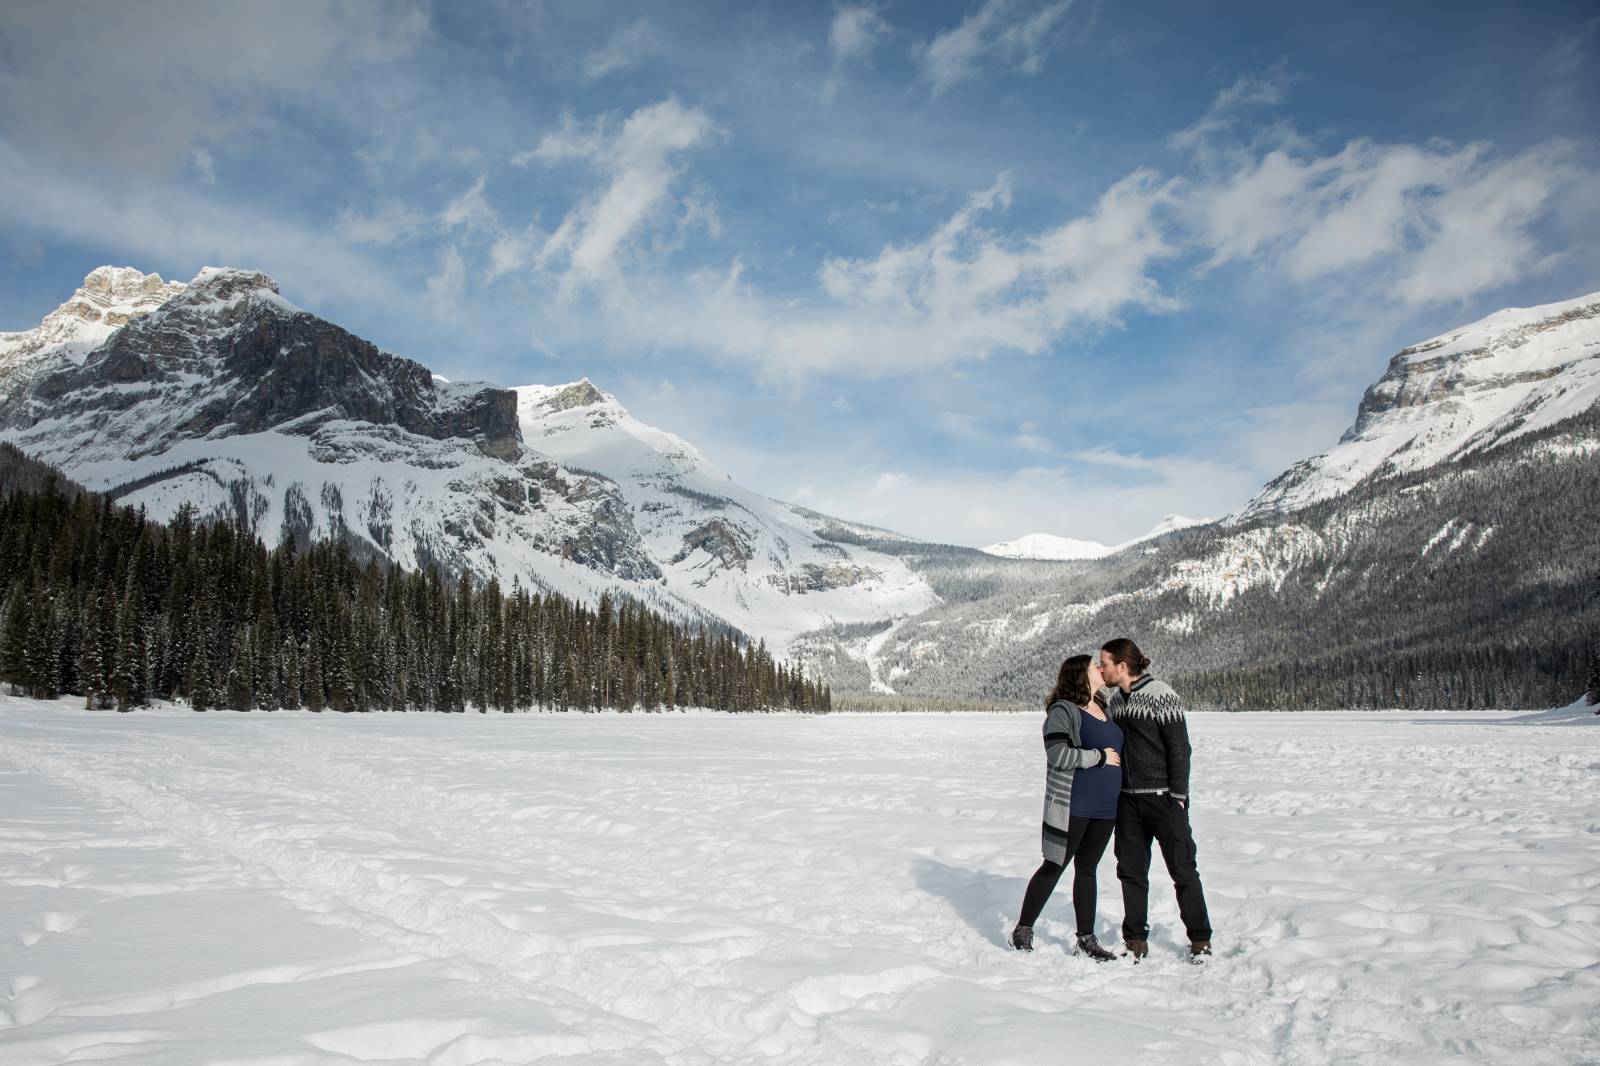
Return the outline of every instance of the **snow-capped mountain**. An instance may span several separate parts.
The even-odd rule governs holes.
[[[133,268],[106,266],[92,271],[69,300],[45,316],[38,327],[20,332],[0,332],[0,407],[5,407],[12,392],[26,389],[35,377],[82,363],[84,356],[133,318],[154,310],[185,289],[181,282],[164,282],[159,274],[145,274]]]
[[[1076,560],[1097,559],[1113,552],[1112,547],[1099,542],[1064,537],[1046,533],[1034,533],[1012,540],[989,545],[981,549],[985,553],[1003,558],[1051,560]]]
[[[1282,514],[1340,495],[1367,479],[1376,481],[1433,466],[1548,427],[1592,407],[1600,397],[1600,292],[1579,298],[1530,308],[1507,309],[1396,353],[1384,375],[1365,392],[1356,421],[1332,450],[1298,463],[1270,483],[1232,521]]]
[[[637,421],[611,396],[585,380],[562,386],[527,385],[516,388],[519,423],[525,445],[573,470],[602,474],[625,501],[646,554],[660,564],[663,586],[678,596],[697,603],[740,628],[786,645],[789,636],[815,627],[818,616],[846,624],[917,612],[936,602],[928,585],[898,559],[830,540],[844,524],[802,508],[778,502],[740,486],[683,438]],[[895,537],[879,529],[873,535]]]
[[[928,556],[915,565],[932,576],[944,602],[926,612],[877,627],[813,634],[796,647],[841,692],[887,692],[914,704],[919,697],[1033,702],[1069,651],[1091,651],[1111,635],[1132,634],[1157,661],[1157,670],[1210,706],[1550,706],[1583,681],[1593,632],[1600,632],[1600,602],[1594,595],[1600,545],[1586,516],[1600,507],[1600,302],[1600,295],[1498,314],[1401,352],[1363,398],[1358,422],[1330,452],[1298,464],[1266,487],[1249,508],[1224,521],[1167,531],[1138,549],[1061,562]]]
[[[0,364],[0,436],[92,488],[166,520],[183,504],[236,518],[266,540],[344,538],[358,551],[412,567],[433,565],[532,584],[590,600],[607,588],[625,592],[679,616],[727,622],[781,650],[792,634],[824,625],[916,611],[936,602],[929,586],[897,558],[824,538],[846,524],[766,499],[735,485],[683,440],[641,424],[591,384],[513,389],[445,381],[418,363],[392,355],[287,301],[271,278],[249,271],[207,268],[186,286],[124,268],[103,268],[36,330],[8,335]]]
[[[1106,545],[1099,542],[1074,539],[1043,533],[1030,534],[1015,540],[990,545],[980,550],[991,555],[1006,558],[1071,561],[1096,559],[1117,553],[1133,546],[1174,531],[1208,523],[1211,519],[1194,519],[1170,513],[1143,535],[1117,545]]]

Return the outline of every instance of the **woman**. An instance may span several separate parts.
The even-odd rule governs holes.
[[[1017,927],[1011,932],[1011,945],[1020,950],[1032,950],[1033,925],[1070,861],[1074,864],[1073,900],[1077,926],[1076,951],[1102,963],[1116,957],[1099,944],[1094,934],[1097,890],[1096,869],[1113,834],[1120,790],[1122,733],[1095,700],[1103,684],[1097,659],[1081,654],[1063,661],[1054,690],[1047,699],[1043,735],[1048,764],[1042,836],[1043,862],[1029,882]]]

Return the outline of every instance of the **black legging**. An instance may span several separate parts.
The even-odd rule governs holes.
[[[1112,836],[1116,823],[1114,819],[1094,819],[1072,816],[1069,821],[1066,861],[1074,863],[1074,875],[1072,895],[1078,935],[1086,935],[1094,933],[1097,892],[1096,869]],[[1056,887],[1066,866],[1046,860],[1033,875],[1026,890],[1019,925],[1032,927]]]

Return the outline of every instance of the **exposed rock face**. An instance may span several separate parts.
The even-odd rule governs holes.
[[[553,411],[565,411],[578,407],[589,406],[605,402],[605,396],[586,378],[574,384],[561,388],[542,403]]]
[[[92,271],[69,300],[47,315],[35,329],[0,334],[0,428],[8,425],[7,417],[21,417],[19,408],[9,401],[29,389],[38,378],[82,362],[85,355],[127,322],[153,311],[186,288],[181,282],[164,282],[159,274],[146,274],[133,268],[106,266]]]
[[[682,550],[672,559],[673,563],[681,563],[696,552],[704,552],[723,568],[745,570],[752,557],[751,549],[748,537],[735,526],[719,517],[699,526],[684,535]]]
[[[439,384],[423,365],[385,353],[370,343],[283,300],[274,281],[254,271],[207,270],[159,310],[131,322],[110,338],[95,358],[45,377],[35,385],[32,418],[56,417],[73,406],[70,398],[108,383],[182,386],[198,377],[207,381],[206,396],[169,430],[175,436],[200,437],[219,432],[252,434],[302,420],[295,428],[304,433],[329,420],[342,419],[392,425],[438,440],[457,437],[474,440],[486,454],[513,459],[519,444],[515,393],[490,386]]]
[[[1368,479],[1379,479],[1432,466],[1538,430],[1586,410],[1600,400],[1600,292],[1574,300],[1527,309],[1508,309],[1397,353],[1382,377],[1364,392],[1355,423],[1332,450],[1296,464],[1264,488],[1236,519],[1282,514],[1341,494]]]

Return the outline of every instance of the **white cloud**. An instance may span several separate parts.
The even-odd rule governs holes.
[[[975,77],[987,62],[1005,63],[1023,74],[1039,74],[1073,1],[1061,0],[1041,5],[1020,0],[987,0],[980,8],[954,28],[938,35],[919,54],[925,78],[931,82],[933,93],[939,95],[957,84]]]
[[[978,441],[987,439],[989,435],[980,427],[976,418],[967,412],[955,411],[945,411],[940,414],[935,423],[938,429],[946,435],[958,439],[970,441]]]
[[[140,263],[168,263],[168,271],[195,269],[207,263],[262,269],[278,279],[291,299],[298,292],[376,306],[404,306],[411,297],[388,265],[369,257],[327,226],[308,225],[266,212],[252,204],[232,201],[177,184],[115,182],[111,189],[54,167],[0,139],[0,198],[31,228],[98,250],[106,256],[129,255]],[[319,304],[302,298],[297,300],[316,312]]]
[[[1056,451],[1054,444],[1045,438],[1035,433],[1027,432],[1020,432],[1012,437],[1011,442],[1015,447],[1024,451],[1037,454],[1050,454]]]
[[[454,314],[459,304],[464,287],[466,275],[465,263],[458,248],[453,244],[445,247],[440,254],[437,271],[426,283],[428,299],[438,314],[448,317]]]
[[[641,19],[618,30],[604,47],[586,56],[582,64],[583,75],[590,80],[595,80],[636,65],[658,48],[656,31],[647,19]]]
[[[980,546],[1039,532],[1116,544],[1143,534],[1168,513],[1207,514],[1219,507],[1240,507],[1260,485],[1258,473],[1227,462],[1187,457],[1165,457],[1143,471],[1112,470],[1104,476],[1058,463],[1026,464],[1005,472],[966,468],[897,472],[885,488],[882,473],[872,474],[846,459],[815,455],[807,465],[807,481],[793,483],[792,461],[786,470],[779,455],[739,476],[748,483],[784,486],[780,495],[815,509],[941,543]]]
[[[490,247],[490,263],[485,275],[486,281],[492,282],[505,275],[520,271],[534,262],[547,237],[536,225],[531,225],[520,231],[501,233]]]
[[[204,0],[173,0],[156,13],[143,4],[95,4],[92,13],[69,3],[8,4],[5,16],[7,69],[0,71],[0,124],[15,145],[65,161],[160,172],[181,164],[198,142],[223,139],[264,121],[273,99],[339,101],[342,93],[372,69],[414,53],[430,34],[426,10],[414,0],[352,0],[348,3],[220,4]]]
[[[348,208],[342,210],[335,224],[335,231],[340,237],[355,244],[392,245],[412,238],[424,231],[429,222],[428,216],[413,210],[400,200],[390,198],[381,201],[372,212],[361,212]]]
[[[1532,233],[1532,224],[1541,217],[1552,199],[1566,191],[1594,183],[1600,175],[1581,165],[1575,148],[1563,142],[1549,142],[1520,155],[1473,168],[1468,176],[1430,203],[1423,224],[1423,243],[1398,279],[1396,294],[1409,304],[1458,300],[1549,267],[1554,257],[1542,253]]]
[[[1593,17],[1575,29],[1558,37],[1546,52],[1543,65],[1547,75],[1546,100],[1552,107],[1563,109],[1581,105],[1582,77],[1583,69],[1587,63],[1590,43],[1600,32],[1600,17]]]
[[[205,185],[216,185],[215,161],[210,152],[204,148],[195,148],[191,154],[191,160],[196,174]]]
[[[842,84],[843,69],[849,64],[866,60],[877,45],[890,31],[889,25],[873,5],[839,7],[830,25],[828,42],[831,64],[830,74],[823,87],[822,98],[824,102],[832,101]]]
[[[621,279],[615,260],[635,234],[667,201],[669,189],[679,173],[678,155],[705,142],[716,130],[707,113],[670,99],[635,111],[616,130],[605,118],[587,126],[567,119],[560,129],[544,137],[534,150],[518,155],[513,162],[551,165],[568,160],[585,161],[608,179],[604,190],[574,207],[540,250],[535,262],[552,269],[565,265],[560,288],[566,296],[582,286],[605,282],[618,285]]]
[[[1186,152],[1205,152],[1222,133],[1235,127],[1244,111],[1250,107],[1271,106],[1282,103],[1293,80],[1285,63],[1280,63],[1263,73],[1242,75],[1232,85],[1218,93],[1204,115],[1192,125],[1171,135],[1167,140],[1173,148]]]
[[[871,488],[871,495],[880,497],[894,494],[907,487],[911,483],[909,478],[904,472],[883,472],[878,477]]]
[[[484,194],[487,176],[481,174],[471,186],[451,200],[439,214],[438,223],[447,232],[458,228],[495,232],[499,230],[499,223],[496,214],[487,201]]]
[[[1072,452],[1070,457],[1075,461],[1094,465],[1126,470],[1149,471],[1157,468],[1156,462],[1144,456],[1122,453],[1105,446],[1099,446],[1091,449],[1083,449]]]
[[[1107,190],[1087,213],[1040,232],[1009,234],[985,227],[984,220],[1003,211],[1011,200],[1007,178],[974,195],[927,238],[902,245],[888,245],[871,259],[829,258],[818,271],[821,293],[803,299],[769,296],[747,281],[738,259],[724,272],[695,271],[679,276],[660,270],[635,272],[628,280],[625,299],[604,288],[604,316],[581,312],[572,327],[575,341],[596,339],[596,326],[616,347],[673,346],[757,365],[767,379],[797,382],[820,372],[872,378],[926,370],[981,359],[1000,352],[1038,354],[1049,350],[1069,332],[1115,326],[1121,314],[1136,308],[1163,312],[1176,306],[1150,276],[1151,265],[1173,253],[1156,216],[1168,198],[1168,187],[1149,172],[1139,171]],[[580,270],[575,251],[587,237],[596,208],[586,207],[570,215],[544,249],[574,249],[569,277]]]
[[[1460,300],[1542,269],[1548,260],[1539,251],[1533,228],[1556,201],[1597,178],[1593,155],[1568,142],[1548,141],[1512,158],[1499,157],[1490,144],[1387,144],[1357,139],[1328,154],[1283,126],[1245,140],[1233,136],[1238,105],[1277,102],[1289,78],[1280,72],[1266,79],[1243,79],[1222,93],[1203,120],[1173,140],[1192,154],[1201,173],[1173,197],[1189,226],[1183,240],[1209,252],[1202,273],[1239,259],[1279,273],[1300,286],[1318,285],[1331,278],[1366,285],[1368,300],[1397,300],[1410,305]]]

